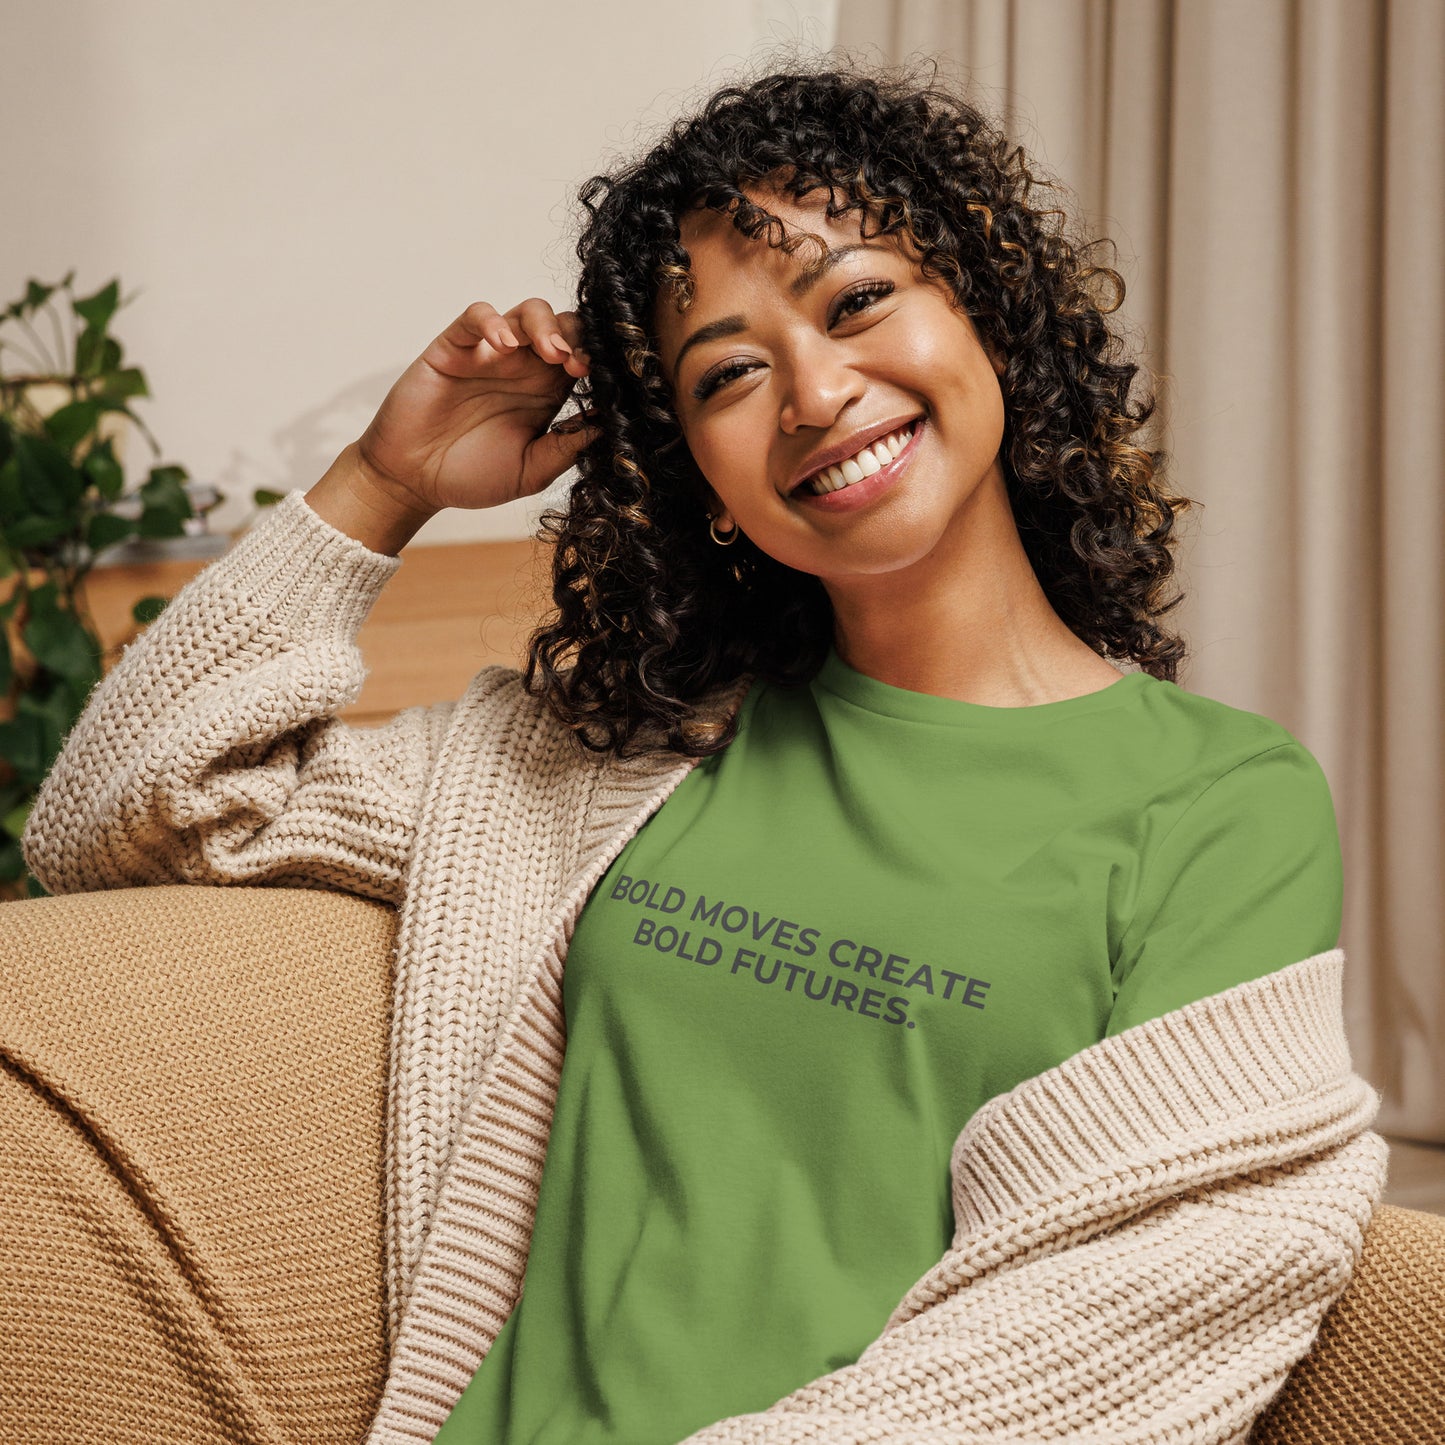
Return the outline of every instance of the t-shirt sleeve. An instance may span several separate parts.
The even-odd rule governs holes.
[[[1247,758],[1210,784],[1187,808],[1144,864],[1138,896],[1113,967],[1115,998],[1106,1033],[1110,1035],[1339,945],[1343,900],[1343,866],[1338,828],[1328,781],[1314,756],[1293,738]]]

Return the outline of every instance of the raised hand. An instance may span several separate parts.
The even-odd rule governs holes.
[[[393,386],[356,446],[360,461],[378,485],[395,489],[399,500],[425,511],[490,507],[542,491],[568,468],[596,430],[588,426],[562,432],[551,427],[577,380],[587,374],[588,358],[580,348],[580,326],[575,312],[555,312],[545,300],[531,298],[502,313],[486,302],[473,303],[412,363]]]

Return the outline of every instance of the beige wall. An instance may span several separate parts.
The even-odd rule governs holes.
[[[167,0],[32,0],[0,6],[0,133],[4,140],[6,205],[0,233],[0,304],[19,296],[28,277],[54,281],[74,266],[82,295],[118,274],[135,299],[115,320],[129,359],[145,368],[154,396],[141,411],[170,459],[229,494],[212,521],[224,530],[247,519],[251,489],[307,487],[365,424],[394,378],[467,303],[482,298],[504,307],[535,294],[567,301],[572,275],[570,196],[577,183],[672,117],[678,105],[779,44],[823,49],[832,43],[835,0],[699,5],[668,0],[561,0],[521,5],[455,0],[216,3]],[[418,542],[529,536],[543,507],[559,500],[566,477],[544,495],[485,512],[444,512],[419,534]],[[143,477],[147,448],[130,448],[131,483]]]

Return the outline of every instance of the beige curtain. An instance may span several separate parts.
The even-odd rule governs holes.
[[[1181,680],[1188,689],[1279,720],[1316,755],[1331,781],[1344,846],[1348,1024],[1357,1067],[1386,1094],[1378,1128],[1403,1136],[1445,1142],[1445,315],[1445,2],[1428,0],[841,0],[837,41],[861,57],[901,60],[936,55],[1072,192],[1092,228],[1115,239],[1129,292],[1122,313],[1146,344],[1161,396],[1159,440],[1173,456],[1172,485],[1206,504],[1186,520],[1180,572],[1189,601],[1173,614],[1194,652]]]

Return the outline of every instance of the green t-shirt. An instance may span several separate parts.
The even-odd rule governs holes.
[[[626,845],[587,901],[569,946],[563,986],[568,1040],[521,1299],[437,1438],[446,1445],[669,1445],[728,1415],[763,1409],[806,1382],[854,1361],[953,1239],[949,1153],[980,1104],[1127,1027],[1338,945],[1342,905],[1342,856],[1328,783],[1314,757],[1279,724],[1137,672],[1084,697],[1024,708],[998,708],[908,691],[855,672],[832,651],[815,679],[797,688],[755,683],[729,749],[698,764]]]

